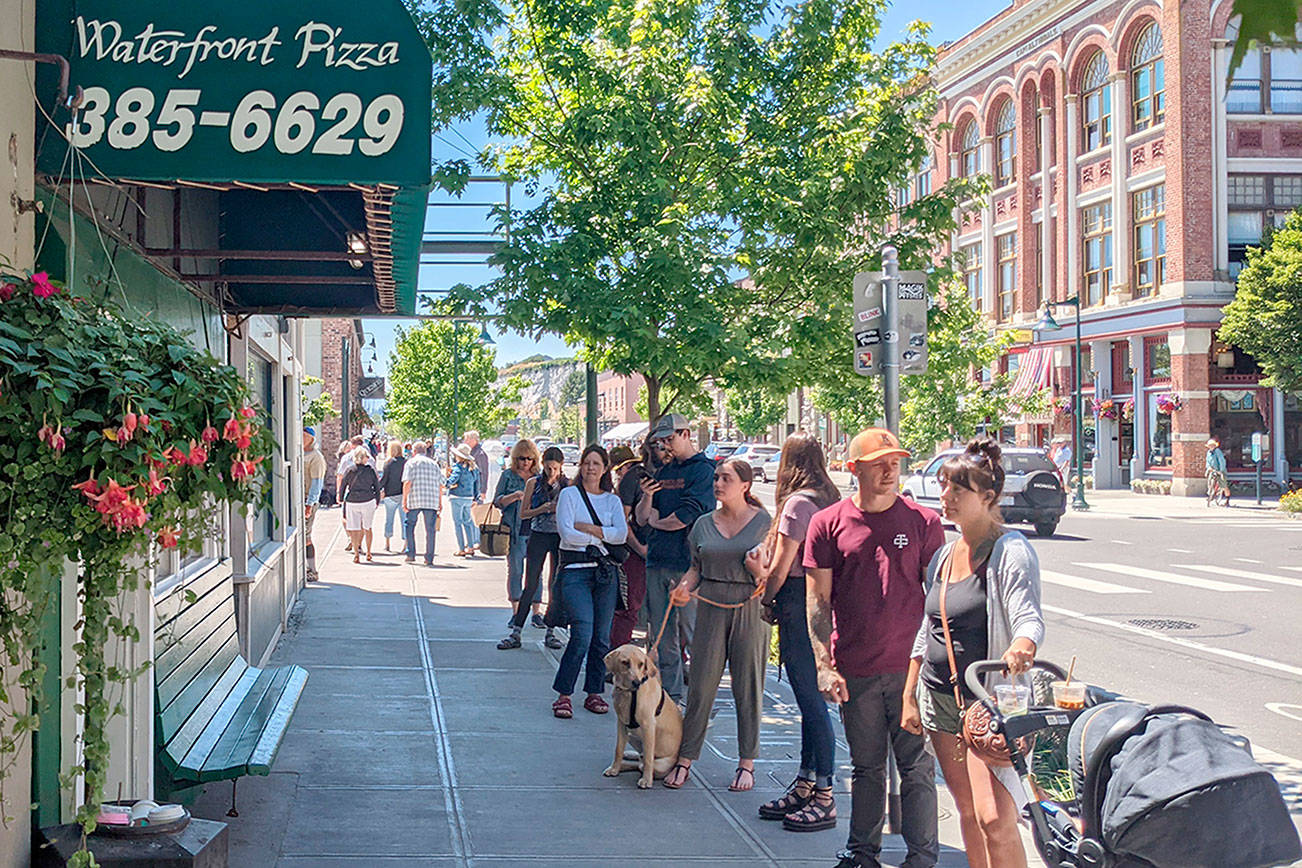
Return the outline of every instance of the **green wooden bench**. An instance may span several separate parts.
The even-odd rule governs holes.
[[[261,669],[248,665],[239,650],[232,576],[229,566],[221,563],[155,602],[156,621],[154,663],[156,768],[159,794],[196,794],[199,784],[251,775],[268,775],[309,673],[295,664]],[[236,816],[233,783],[231,816]]]

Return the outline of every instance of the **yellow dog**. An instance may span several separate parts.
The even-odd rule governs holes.
[[[614,687],[613,706],[617,723],[617,735],[614,761],[603,773],[612,778],[626,770],[641,769],[638,788],[651,788],[655,776],[664,776],[677,762],[682,736],[682,717],[678,706],[668,695],[661,684],[658,668],[641,647],[633,644],[626,644],[609,652],[604,659],[607,670],[611,673]],[[626,760],[624,750],[630,742],[639,755],[636,761]]]

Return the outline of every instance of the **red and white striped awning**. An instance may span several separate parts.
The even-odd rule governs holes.
[[[1049,347],[1032,347],[1022,356],[1017,375],[1011,389],[1011,395],[1028,396],[1039,390],[1050,387],[1053,362],[1053,350]]]

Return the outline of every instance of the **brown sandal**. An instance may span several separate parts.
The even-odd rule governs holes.
[[[733,782],[728,789],[732,792],[741,792],[753,790],[755,783],[755,778],[753,769],[738,766],[736,771]],[[750,776],[750,785],[745,787],[741,786],[743,773]]]
[[[690,779],[690,765],[678,762],[671,769],[664,779],[663,785],[667,788],[674,789],[678,789],[684,786]],[[671,781],[680,769],[684,772],[683,776],[676,784]]]
[[[562,696],[553,702],[552,707],[553,713],[556,718],[565,719],[571,719],[573,716],[572,704],[569,696]]]

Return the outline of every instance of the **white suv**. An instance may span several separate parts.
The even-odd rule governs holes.
[[[781,453],[781,447],[776,445],[760,444],[744,444],[728,457],[731,458],[740,458],[748,462],[752,468],[756,481],[767,482],[771,478],[765,471],[765,463],[771,459],[779,457]]]

